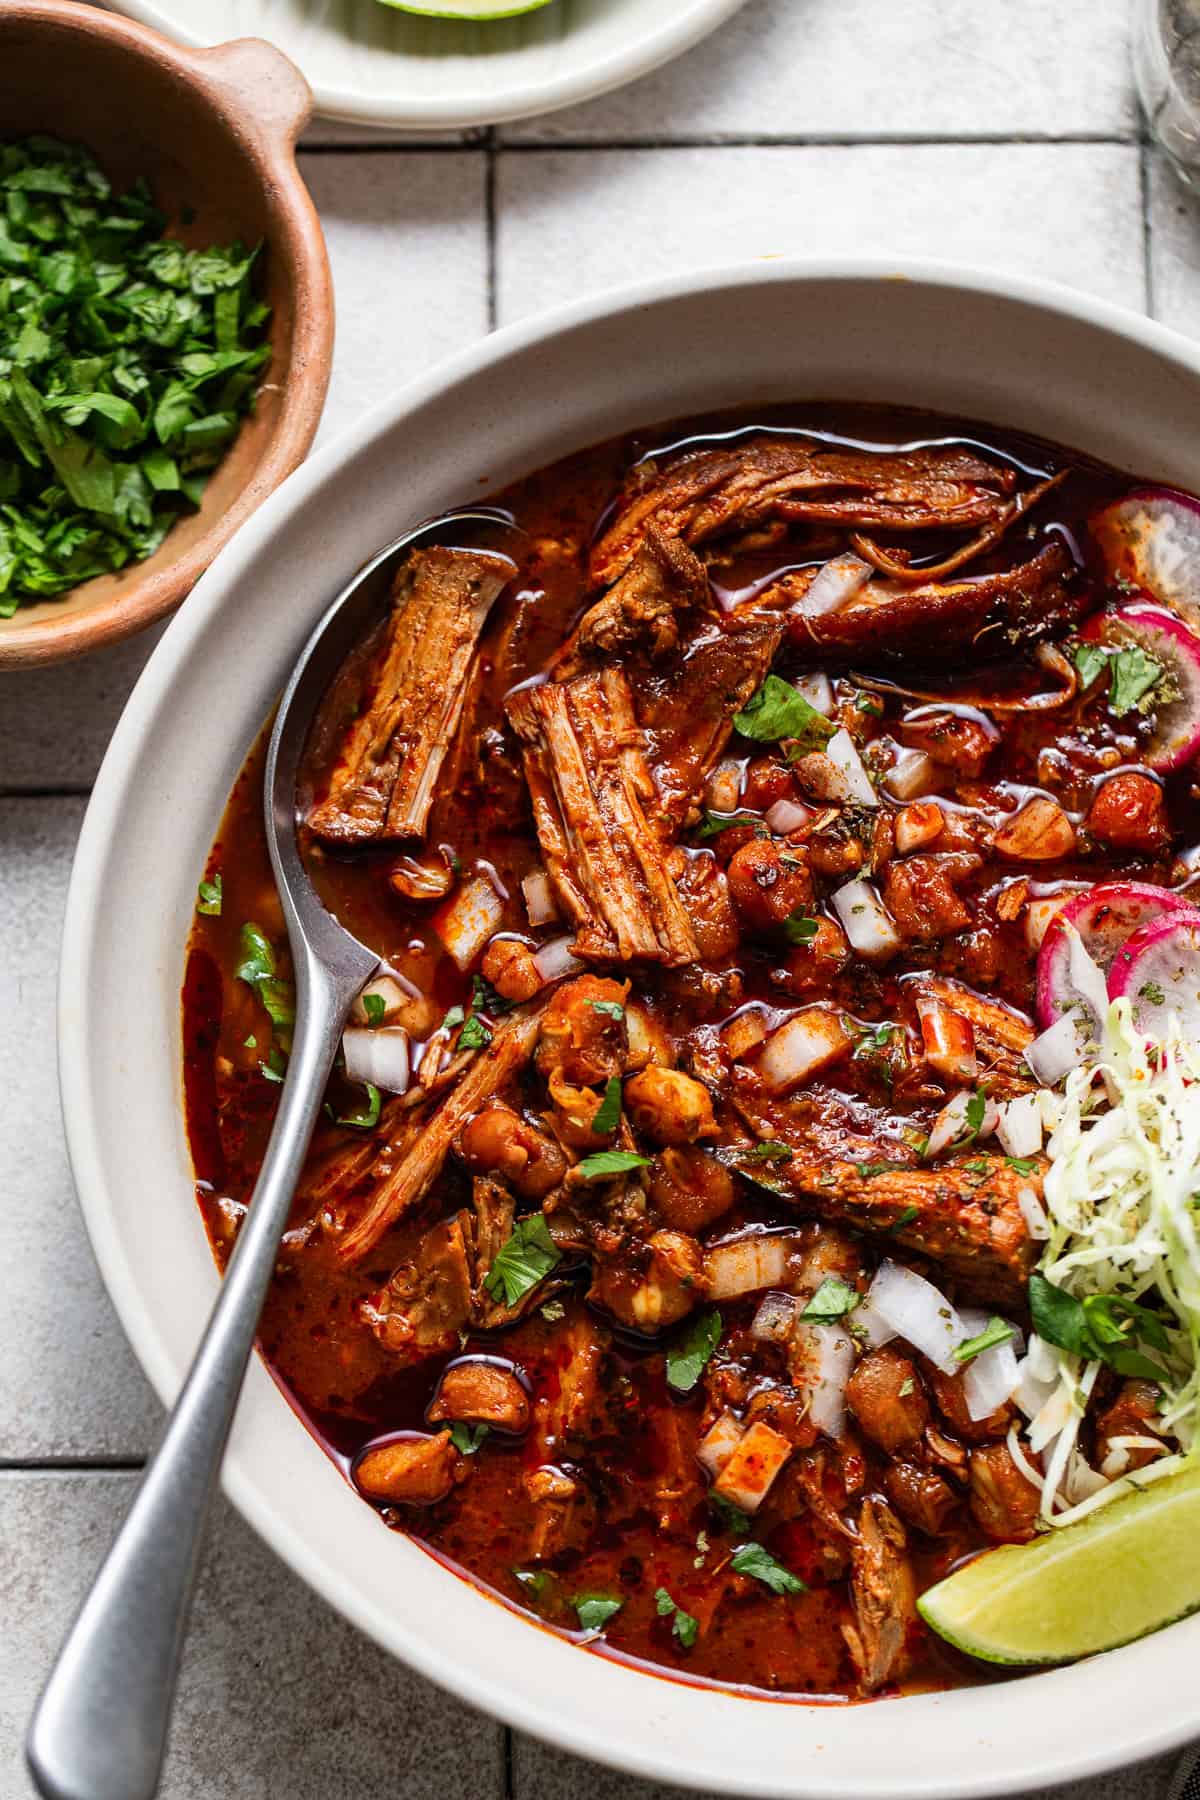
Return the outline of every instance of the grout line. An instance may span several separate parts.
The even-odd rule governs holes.
[[[0,784],[0,800],[76,799],[89,797],[92,790],[90,785],[17,787]]]
[[[1141,142],[1139,153],[1139,180],[1142,215],[1142,246],[1144,297],[1144,307],[1148,316],[1155,317],[1155,299],[1152,248],[1151,189],[1151,159],[1153,152],[1149,139],[1144,137]]]
[[[96,1457],[64,1458],[0,1458],[0,1478],[6,1475],[48,1476],[61,1476],[79,1474],[119,1474],[140,1473],[146,1466],[146,1458]]]
[[[841,134],[837,133],[783,134],[718,133],[595,139],[501,138],[493,128],[486,139],[445,142],[420,141],[376,144],[327,144],[300,146],[303,156],[340,155],[371,156],[419,151],[425,154],[457,155],[486,152],[544,153],[548,151],[578,153],[632,150],[715,148],[797,148],[893,146],[917,147],[1103,145],[1134,145],[1141,141],[1140,132],[1020,133],[917,133]]]
[[[497,143],[495,129],[490,129],[488,135],[486,151],[484,198],[486,242],[486,289],[487,331],[495,331],[498,319],[497,264],[498,231],[497,226]]]

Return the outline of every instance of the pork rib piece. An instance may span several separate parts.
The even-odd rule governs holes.
[[[807,1160],[802,1152],[776,1166],[774,1177],[785,1183],[797,1206],[824,1219],[841,1220],[865,1232],[887,1234],[888,1240],[926,1257],[954,1276],[962,1298],[1019,1310],[1025,1305],[1028,1278],[1038,1251],[1031,1239],[1017,1198],[1024,1187],[1036,1189],[1039,1177],[1019,1174],[1002,1156],[975,1151],[966,1161],[907,1168],[832,1159]]]
[[[536,1044],[541,1024],[540,1010],[513,1013],[497,1025],[490,1043],[467,1068],[465,1073],[373,1191],[363,1214],[338,1242],[338,1256],[346,1261],[355,1261],[369,1252],[397,1219],[417,1205],[439,1175],[454,1139],[466,1123],[495,1095],[502,1091],[529,1059]]]
[[[630,564],[613,586],[588,609],[555,661],[555,675],[563,680],[633,647],[643,648],[655,661],[679,649],[679,613],[708,606],[711,596],[705,566],[685,544],[650,527]]]
[[[880,452],[831,449],[806,437],[762,437],[746,443],[705,450],[681,458],[664,471],[650,461],[636,466],[615,519],[593,550],[590,569],[595,582],[606,586],[628,567],[651,527],[694,547],[735,530],[743,530],[766,521],[820,521],[895,531],[980,526],[1000,517],[1017,485],[1015,471],[989,462],[961,447],[936,446],[908,451]]]
[[[811,617],[805,614],[803,596],[815,572],[806,570],[784,578],[761,595],[759,605],[791,603],[788,625],[791,646],[801,659],[823,667],[843,666],[865,657],[882,660],[919,656],[928,663],[959,662],[964,651],[1000,656],[1012,653],[1014,647],[1052,635],[1070,625],[1094,604],[1065,545],[1054,539],[1035,556],[1014,568],[915,587],[881,579],[869,582],[854,599],[834,611]]]
[[[648,736],[648,757],[653,778],[663,809],[677,825],[687,819],[706,776],[717,763],[732,732],[734,716],[762,684],[770,668],[785,625],[781,616],[757,612],[706,623],[684,652],[646,674],[638,686],[638,717]]]
[[[667,851],[647,819],[645,808],[657,795],[646,761],[643,734],[635,718],[629,685],[622,671],[611,668],[518,692],[507,703],[508,718],[524,747],[524,768],[545,863],[564,910],[576,928],[575,954],[604,961],[640,959],[675,966],[696,960],[699,948],[667,863]]]
[[[348,845],[423,835],[439,773],[459,723],[473,654],[491,606],[514,573],[512,563],[505,557],[480,552],[434,547],[413,553],[398,570],[383,643],[367,680],[366,706],[349,727],[330,778],[327,797],[308,814],[313,833],[331,843]]]

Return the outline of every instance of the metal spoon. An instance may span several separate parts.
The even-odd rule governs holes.
[[[195,1359],[123,1524],[61,1650],[33,1716],[25,1749],[34,1783],[47,1800],[151,1800],[158,1787],[180,1656],[209,1506],[294,1191],[350,1007],[381,961],[328,914],[306,872],[297,843],[297,779],[302,752],[319,702],[350,649],[384,610],[396,562],[417,543],[491,539],[512,524],[502,513],[480,510],[446,515],[406,533],[372,559],[340,594],[311,635],[282,699],[270,739],[264,785],[266,835],[295,969],[296,1009],[292,1050],[277,1114],[250,1206]]]

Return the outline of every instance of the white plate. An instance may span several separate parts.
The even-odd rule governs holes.
[[[333,118],[403,129],[466,127],[528,117],[580,102],[636,79],[692,46],[745,4],[745,0],[557,0],[533,14],[484,24],[459,23],[404,14],[373,0],[110,0],[116,9],[188,45],[207,46],[240,36],[262,36],[289,54],[310,82],[319,112]]]
[[[176,1392],[215,1293],[216,1278],[195,1204],[180,1107],[179,987],[197,883],[234,777],[314,620],[362,560],[409,524],[613,433],[682,414],[810,396],[923,404],[1052,436],[1148,477],[1200,489],[1200,347],[1151,322],[1062,288],[927,265],[777,264],[677,278],[584,303],[498,333],[405,389],[292,476],[249,521],[200,582],[152,657],[116,730],[83,825],[68,901],[60,992],[61,1079],[70,1155],[89,1230],[108,1287],[137,1354],[164,1400]],[[1200,1731],[1200,1616],[1087,1664],[997,1684],[862,1706],[767,1702],[645,1674],[574,1646],[494,1602],[382,1523],[352,1492],[257,1363],[251,1368],[224,1471],[226,1489],[264,1538],[335,1607],[408,1663],[498,1717],[573,1751],[670,1783],[786,1800],[962,1800],[1074,1780],[1161,1751]]]

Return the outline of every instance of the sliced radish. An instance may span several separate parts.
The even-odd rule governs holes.
[[[1152,884],[1127,881],[1103,883],[1067,900],[1047,927],[1039,954],[1037,978],[1037,1009],[1040,1024],[1049,1027],[1081,999],[1080,986],[1087,986],[1086,1004],[1097,1028],[1106,1010],[1109,993],[1098,988],[1090,971],[1079,959],[1080,948],[1102,976],[1106,976],[1124,942],[1137,930],[1160,917],[1181,915],[1200,921],[1200,908],[1180,896]]]
[[[1167,488],[1137,489],[1095,515],[1089,525],[1112,578],[1143,588],[1194,626],[1200,627],[1200,503],[1192,495]]]
[[[1186,1041],[1200,1040],[1200,913],[1193,919],[1171,914],[1142,927],[1124,944],[1109,973],[1108,990],[1111,998],[1128,997],[1137,1028],[1162,1041],[1172,1018],[1176,1019]]]
[[[1160,699],[1151,687],[1146,702],[1153,705],[1155,719],[1154,732],[1140,754],[1146,766],[1163,772],[1189,764],[1200,752],[1200,637],[1171,612],[1150,602],[1138,601],[1115,612],[1095,615],[1080,636],[1101,643],[1116,655],[1123,649],[1138,649],[1164,668],[1169,687]],[[1200,618],[1193,612],[1192,621],[1200,624]]]

